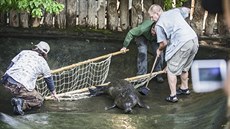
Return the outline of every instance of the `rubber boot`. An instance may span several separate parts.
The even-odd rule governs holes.
[[[24,115],[24,113],[22,109],[23,101],[22,99],[18,98],[12,98],[11,101],[11,103],[13,107],[13,111],[15,115]]]

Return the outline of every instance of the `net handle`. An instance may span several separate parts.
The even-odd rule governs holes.
[[[166,71],[164,70],[156,72],[146,74],[133,77],[127,78],[124,80],[131,81],[136,80],[148,77],[151,75],[156,75],[166,73]]]
[[[153,71],[155,67],[157,61],[159,57],[158,55],[157,57],[156,57],[154,62],[149,76],[145,87],[148,87],[149,82],[152,76]]]
[[[57,98],[58,97],[66,96],[67,94],[67,96],[73,94],[80,93],[88,91],[88,88],[91,88],[89,87],[87,88],[79,89],[80,90],[70,91],[71,92],[57,94]],[[50,96],[46,96],[45,99],[46,100],[56,100],[54,98]],[[106,86],[110,84],[110,82],[106,82],[108,83],[101,84],[100,86]],[[70,100],[72,99],[58,98],[61,100]],[[92,86],[90,87],[95,87],[96,86]]]
[[[62,67],[58,69],[54,70],[51,71],[52,74],[59,72],[61,72],[72,68],[75,67],[85,64],[96,61],[107,58],[107,57],[111,56],[120,55],[118,54],[123,54],[129,51],[129,49],[127,49],[123,51],[119,51],[108,54],[94,58],[86,60],[86,61],[79,62],[68,66]]]
[[[190,15],[190,20],[193,20],[193,17],[195,5],[195,0],[191,0],[191,4]]]

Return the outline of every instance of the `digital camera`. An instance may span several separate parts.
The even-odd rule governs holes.
[[[221,59],[214,59],[210,60],[194,60],[194,61],[191,68],[192,82],[194,92],[200,93],[205,92],[211,92],[224,87],[224,82],[226,78],[227,74],[227,64],[225,60]]]

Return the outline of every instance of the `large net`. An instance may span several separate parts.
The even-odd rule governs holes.
[[[165,73],[165,71],[158,71],[160,72],[155,72],[147,74],[137,76],[123,79],[129,81],[136,89],[142,86],[146,86],[147,81],[151,80],[153,78],[157,75],[160,74]],[[88,98],[89,97],[89,93],[88,88],[82,88],[84,89],[75,90],[62,94],[60,94],[58,95],[60,100],[76,100],[84,98]],[[109,86],[107,85],[111,82],[106,82],[108,83],[98,84],[101,86]],[[48,100],[52,100],[54,99],[49,96],[45,98]],[[88,86],[91,87],[96,86],[98,85],[90,85],[92,86]]]
[[[54,83],[55,83],[56,93],[57,93],[59,97],[66,98],[80,98],[75,96],[80,94],[79,93],[79,92],[83,92],[87,90],[87,88],[91,86],[100,85],[104,83],[108,75],[110,63],[111,61],[111,57],[115,55],[121,54],[123,53],[122,51],[118,51],[118,52],[111,53],[106,55],[91,59],[81,62],[64,67],[57,69],[52,71]],[[45,82],[43,78],[39,78],[37,81],[36,86],[37,91],[41,93],[43,97],[48,98],[49,98],[50,94],[50,91],[49,91]],[[77,95],[72,95],[75,94]]]
[[[62,71],[53,73],[53,79],[56,87],[56,93],[58,94],[65,93],[77,90],[86,88],[94,85],[98,85],[103,84],[107,77],[111,60],[111,55],[104,60],[97,62],[84,63],[84,64],[75,67],[71,67],[70,69]],[[43,96],[48,96],[51,94],[50,93],[43,78],[42,80],[42,78],[37,81],[37,89],[42,95]]]
[[[110,63],[111,63],[111,57],[115,55],[117,55],[123,53],[122,51],[121,51],[109,54],[99,57],[81,62],[68,66],[58,69],[52,71],[54,83],[55,83],[56,92],[60,100],[77,100],[83,98],[87,98],[89,93],[88,90],[89,87],[100,85],[101,86],[105,86],[109,84],[109,82],[105,84],[105,81],[108,75]],[[133,84],[135,88],[137,88],[146,84],[146,82],[150,80],[159,74],[164,73],[164,71],[161,71],[152,73],[149,74],[141,75],[125,79]],[[50,99],[52,100],[54,98],[51,98],[50,93],[43,78],[39,78],[37,81],[36,85],[36,89],[40,92],[45,99]]]

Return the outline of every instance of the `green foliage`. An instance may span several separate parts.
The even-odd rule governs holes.
[[[172,7],[173,1],[174,0],[164,0],[164,9],[167,10],[174,8]],[[183,4],[184,3],[188,1],[189,0],[176,0],[176,7],[181,7]]]
[[[29,13],[31,13],[32,17],[42,18],[40,17],[43,15],[43,11],[46,11],[47,13],[56,14],[60,13],[64,8],[64,5],[57,2],[53,0],[0,0],[0,11],[7,11],[12,10],[25,11]]]

